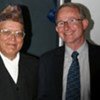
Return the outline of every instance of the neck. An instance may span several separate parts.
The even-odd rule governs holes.
[[[8,55],[1,52],[2,54],[3,55],[7,58],[11,60],[13,60],[16,56],[18,54],[14,55]]]
[[[78,49],[82,46],[85,41],[86,40],[83,40],[79,41],[72,43],[66,45],[69,46],[73,51],[77,51],[77,49]]]

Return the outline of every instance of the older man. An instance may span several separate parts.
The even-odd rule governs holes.
[[[36,84],[35,86],[36,80],[36,75],[37,69],[36,71],[37,61],[38,61],[36,57],[27,55],[20,53],[20,51],[22,47],[25,35],[24,28],[23,19],[21,14],[21,10],[19,6],[17,5],[9,5],[1,11],[0,16],[0,100],[34,100],[34,99],[36,95]]]
[[[90,19],[89,19],[87,15],[88,10],[84,5],[77,3],[65,3],[58,8],[56,15],[56,30],[58,34],[62,39],[65,43],[65,45],[49,52],[43,55],[40,59],[39,81],[38,98],[40,100],[99,100],[100,96],[99,96],[100,84],[99,80],[100,74],[100,62],[99,58],[100,52],[100,47],[92,44],[86,41],[85,36],[85,32],[87,29],[88,28]],[[98,96],[98,99],[95,98],[97,98]]]

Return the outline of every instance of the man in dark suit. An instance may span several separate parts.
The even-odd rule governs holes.
[[[37,88],[36,84],[37,66],[38,59],[34,56],[27,55],[20,53],[20,51],[22,47],[24,39],[25,34],[24,32],[24,28],[23,19],[21,14],[21,10],[19,6],[17,5],[9,5],[3,9],[0,13],[0,100],[35,100]]]
[[[89,43],[89,42],[86,41],[85,36],[85,32],[88,27],[89,27],[89,23],[90,19],[88,18],[89,16],[87,15],[88,9],[84,6],[82,4],[76,3],[65,3],[59,7],[56,13],[56,30],[58,34],[62,39],[65,43],[65,45],[61,47],[59,47],[53,50],[46,53],[42,55],[40,59],[39,74],[39,79],[38,96],[38,100],[97,100],[97,97],[99,97],[99,93],[98,92],[100,89],[100,83],[98,79],[99,79],[100,73],[100,63],[99,59],[100,51],[100,47]],[[78,57],[80,68],[80,89],[81,87],[80,94],[80,99],[66,99],[67,87],[68,86],[67,81],[68,74],[72,60],[71,55],[73,51],[77,51],[79,53]],[[71,93],[72,92],[68,93],[71,94]]]

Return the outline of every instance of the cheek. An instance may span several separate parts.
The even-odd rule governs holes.
[[[18,41],[17,44],[17,48],[21,49],[20,48],[22,47],[23,43],[23,41]]]
[[[62,28],[56,28],[57,33],[59,36],[64,33],[64,29]]]
[[[56,33],[60,36],[59,37],[63,38],[64,36],[64,30],[58,29],[60,30]]]
[[[4,45],[7,41],[5,38],[1,38],[0,36],[0,45]]]
[[[75,26],[71,29],[77,32],[78,33],[82,33],[83,31],[83,26],[82,25],[79,25]]]

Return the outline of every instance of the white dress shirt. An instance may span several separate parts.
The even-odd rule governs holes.
[[[18,75],[18,68],[19,56],[19,52],[16,57],[12,60],[9,59],[0,52],[0,55],[2,59],[7,70],[10,75],[14,81],[16,83],[17,83]]]
[[[90,72],[89,63],[89,59],[88,54],[89,56],[88,51],[88,45],[85,40],[84,44],[76,51],[79,53],[78,60],[79,58],[80,70],[80,74],[81,88],[81,100],[90,100]],[[67,77],[69,68],[72,62],[72,58],[71,55],[73,51],[72,49],[66,46],[65,47],[65,54],[64,61],[63,76],[63,89],[62,96],[62,100],[65,100],[66,93],[66,89]]]

